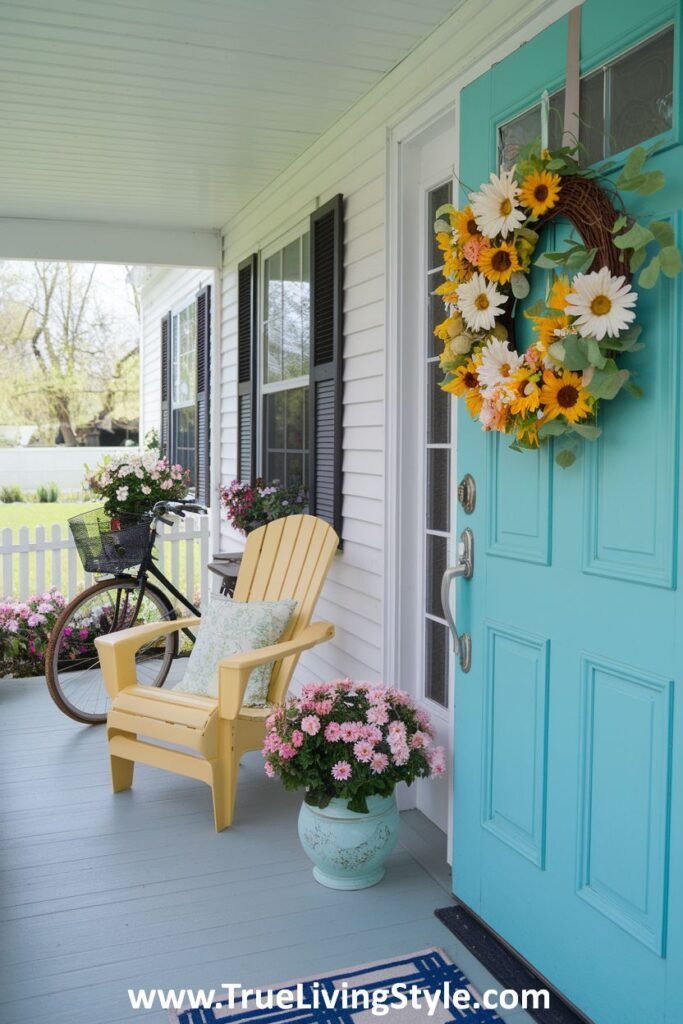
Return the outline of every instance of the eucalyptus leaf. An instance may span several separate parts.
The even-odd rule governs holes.
[[[546,421],[539,429],[538,434],[541,439],[554,436],[561,436],[569,430],[568,426],[556,419]]]
[[[632,273],[635,273],[644,263],[647,257],[647,252],[646,248],[642,248],[633,251],[631,257],[629,265]]]
[[[567,369],[576,372],[587,369],[590,363],[585,340],[575,335],[563,337],[562,344],[565,354],[562,361]],[[556,355],[553,351],[555,345],[550,347],[551,354]]]
[[[624,186],[628,190],[634,190],[643,195],[650,195],[662,189],[665,184],[665,178],[662,170],[654,170],[640,176],[641,179],[636,189]]]
[[[567,253],[544,253],[535,260],[535,264],[538,268],[555,270],[557,266],[564,263],[567,257]]]
[[[556,455],[555,460],[558,465],[562,468],[569,468],[576,460],[576,454],[571,449],[565,448]]]
[[[603,369],[606,365],[607,361],[601,350],[599,343],[595,338],[589,338],[587,341],[587,354],[589,363],[593,366],[599,369]]]
[[[566,357],[566,351],[563,343],[559,341],[550,344],[548,351],[553,358],[560,362],[564,362]]]
[[[570,257],[565,264],[567,269],[575,273],[584,273],[589,269],[595,258],[598,249],[593,248],[585,251],[585,255],[577,252]]]
[[[540,316],[545,308],[545,304],[542,299],[538,299],[535,303],[526,309],[524,312],[525,317],[530,318],[537,316]]]
[[[639,146],[632,149],[627,159],[626,159],[621,177],[626,180],[632,179],[641,173],[644,164],[648,156],[647,150],[643,146]]]
[[[596,440],[602,433],[602,429],[594,425],[575,423],[572,427],[573,432],[588,440]]]
[[[647,226],[661,246],[665,247],[674,245],[674,234],[672,225],[668,222],[659,220],[654,220]]]
[[[449,215],[457,210],[452,204],[448,203],[440,206],[435,212],[435,218],[439,219],[445,215]]]
[[[636,250],[645,246],[655,239],[653,232],[636,222],[629,230],[615,237],[614,242],[615,246],[620,249],[632,249]]]
[[[644,393],[643,389],[638,385],[630,381],[629,381],[624,385],[624,389],[634,398],[639,399],[643,397]]]
[[[446,221],[442,220],[437,220],[434,224],[434,233],[443,232],[450,233],[452,229],[450,223]]]
[[[547,162],[545,166],[547,170],[553,171],[562,170],[565,166],[565,159],[561,157],[556,157]]]
[[[620,231],[626,226],[627,222],[627,217],[621,214],[616,220],[611,230],[613,234],[615,234]]]
[[[539,235],[536,231],[524,226],[523,226],[515,230],[515,236],[524,238],[526,240],[535,245],[538,241]]]
[[[660,258],[657,254],[640,273],[638,280],[640,286],[647,289],[653,288],[658,279],[660,271]]]
[[[588,387],[589,392],[596,398],[601,399],[610,400],[614,398],[625,384],[629,376],[629,371],[625,370],[614,370],[610,367],[603,370],[596,369],[592,379]],[[614,365],[612,361],[608,361],[608,366],[610,362]]]
[[[529,294],[530,288],[530,283],[527,275],[520,271],[516,271],[511,276],[510,282],[513,295],[516,299],[523,299]]]
[[[659,256],[661,271],[668,277],[672,278],[678,275],[683,269],[683,261],[679,249],[674,245],[667,245],[661,249]]]

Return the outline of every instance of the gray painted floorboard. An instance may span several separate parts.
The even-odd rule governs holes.
[[[55,1024],[107,1024],[167,1021],[166,1011],[132,1011],[127,996],[128,987],[216,987],[228,981],[261,986],[437,945],[445,949],[479,988],[496,987],[492,978],[432,914],[450,901],[444,836],[417,811],[403,814],[402,836],[382,884],[361,892],[338,893],[316,885],[296,835],[299,798],[263,776],[261,755],[248,755],[242,767],[234,826],[218,836],[213,830],[209,790],[200,783],[138,766],[133,790],[115,797],[111,794],[103,728],[78,726],[60,714],[39,681],[0,681],[0,910],[2,950],[0,965],[0,1024],[45,1021]],[[511,1017],[520,1023],[528,1018],[519,1011]]]

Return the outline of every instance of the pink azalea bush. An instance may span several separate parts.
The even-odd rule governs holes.
[[[0,602],[0,676],[20,677],[43,674],[46,651],[51,630],[67,600],[55,587],[43,594],[31,596],[26,602],[9,598]],[[85,626],[64,638],[64,652],[67,657],[75,659],[87,649],[90,636],[89,629]]]
[[[367,814],[367,798],[373,795],[389,796],[398,782],[410,784],[416,779],[440,775],[445,771],[445,749],[434,745],[434,734],[428,714],[417,706],[407,693],[379,684],[353,683],[350,679],[304,686],[300,696],[291,698],[269,717],[263,751],[266,773],[270,778],[278,776],[287,789],[306,788],[306,803],[325,808],[332,798],[346,799],[351,810]]]
[[[105,512],[113,516],[125,513],[141,513],[152,509],[155,503],[162,500],[182,500],[188,494],[189,474],[180,464],[171,465],[167,459],[154,450],[132,452],[124,450],[114,456],[105,456],[100,464],[92,471],[87,467],[87,474],[84,482],[87,489],[93,494],[103,499]]]

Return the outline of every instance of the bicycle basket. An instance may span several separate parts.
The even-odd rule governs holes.
[[[151,517],[150,513],[139,514],[123,513],[113,516],[106,513],[103,508],[97,508],[69,519],[69,526],[84,569],[92,573],[117,573],[141,563],[149,546]]]

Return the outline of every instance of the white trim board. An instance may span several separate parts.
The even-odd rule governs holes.
[[[211,230],[172,229],[107,223],[33,219],[0,218],[0,259],[61,260],[139,265],[145,264],[169,267],[198,268],[218,268],[221,264],[221,243],[220,232]]]

